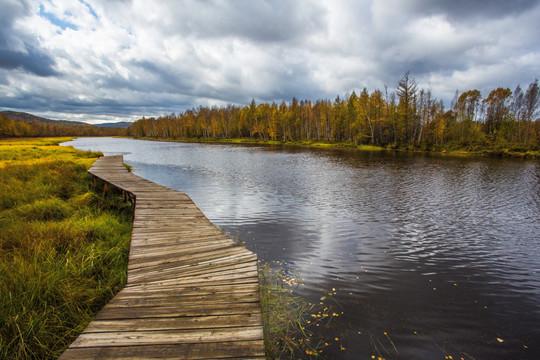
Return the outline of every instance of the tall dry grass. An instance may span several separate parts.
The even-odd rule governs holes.
[[[67,147],[61,147],[56,144],[67,139],[39,139],[21,140],[0,140],[0,358],[33,359],[57,358],[85,327],[93,317],[125,284],[131,227],[132,208],[119,197],[109,196],[105,198],[89,189],[90,179],[86,170],[100,154],[95,152],[83,152]]]

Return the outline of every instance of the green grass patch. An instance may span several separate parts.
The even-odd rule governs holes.
[[[132,208],[121,197],[109,196],[105,198],[89,190],[90,178],[86,170],[101,153],[78,151],[69,147],[60,147],[55,144],[68,139],[0,140],[0,358],[12,359],[53,359],[58,357],[82,331],[98,312],[125,284],[132,220]]]
[[[378,151],[391,150],[384,147],[373,145],[358,145],[353,142],[341,142],[310,140],[296,140],[290,141],[257,139],[249,138],[233,138],[229,139],[203,138],[161,138],[145,137],[140,139],[169,142],[199,143],[220,144],[270,145],[278,145],[302,147],[348,149],[354,149],[362,151]]]

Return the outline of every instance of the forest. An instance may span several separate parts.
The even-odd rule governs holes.
[[[99,127],[88,124],[89,125],[70,124],[66,121],[57,121],[49,120],[49,123],[42,123],[35,121],[28,121],[13,119],[2,113],[0,115],[0,139],[5,138],[30,137],[49,137],[72,136],[120,136],[126,134],[126,129],[118,128]]]
[[[387,88],[370,92],[365,88],[358,94],[354,92],[342,98],[338,96],[334,101],[320,99],[316,101],[292,99],[290,103],[256,103],[254,99],[248,106],[205,107],[200,106],[178,115],[174,113],[156,118],[143,118],[136,121],[128,130],[128,135],[138,138],[184,139],[188,138],[209,139],[254,139],[268,141],[292,142],[301,140],[373,145],[389,148],[400,148],[430,150],[456,150],[509,149],[513,151],[537,151],[540,147],[540,124],[539,115],[540,93],[537,79],[524,90],[519,86],[513,91],[507,88],[498,88],[492,91],[484,99],[479,90],[470,90],[456,95],[449,109],[445,108],[443,101],[436,98],[430,90],[419,89],[413,77],[407,72],[399,82],[396,91],[389,93]]]

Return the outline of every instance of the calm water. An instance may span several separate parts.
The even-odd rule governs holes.
[[[339,317],[313,330],[330,344],[323,353],[327,359],[371,359],[371,355],[381,355],[387,359],[442,359],[450,355],[456,359],[540,359],[540,163],[517,160],[466,159],[405,154],[370,153],[265,147],[249,147],[155,142],[126,139],[86,138],[67,143],[81,149],[99,150],[108,155],[121,153],[137,175],[188,194],[212,222],[233,234],[238,234],[261,259],[301,276],[304,283],[295,292],[316,304],[331,305]]]

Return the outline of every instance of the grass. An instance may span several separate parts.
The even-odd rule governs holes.
[[[56,145],[68,139],[0,140],[0,358],[35,359],[56,359],[88,324],[94,316],[125,284],[131,227],[132,209],[118,197],[111,196],[104,198],[89,189],[90,179],[86,170],[101,153],[79,151],[69,147],[61,147]]]
[[[265,339],[264,340],[266,353],[268,359],[289,358],[293,359],[298,354],[302,353],[311,354],[317,354],[316,347],[311,345],[310,333],[306,329],[309,314],[311,307],[284,285],[285,278],[281,273],[274,271],[266,264],[260,264],[259,269],[259,280]]]
[[[137,139],[170,142],[197,143],[222,144],[233,144],[256,145],[279,145],[301,147],[326,148],[330,149],[334,148],[339,149],[351,149],[365,151],[389,151],[395,149],[373,145],[358,145],[353,142],[343,142],[308,140],[295,140],[291,141],[255,139],[253,138],[233,138],[229,139],[203,138],[170,138],[148,137],[137,138]]]
[[[259,263],[259,279],[264,331],[264,340],[267,359],[278,359],[315,358],[321,355],[329,344],[322,339],[315,336],[313,330],[320,326],[327,326],[339,314],[334,313],[330,307],[322,305],[319,310],[316,305],[307,302],[299,296],[295,295],[293,290],[302,282],[297,276],[291,277],[286,271],[272,268],[267,264]]]

